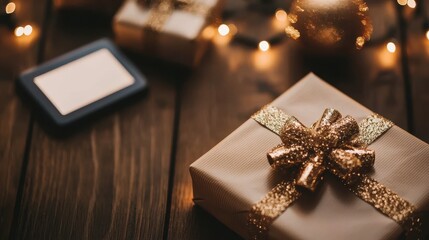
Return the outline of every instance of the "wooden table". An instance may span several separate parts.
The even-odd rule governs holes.
[[[399,14],[405,8],[397,6],[396,1],[372,1],[371,4],[384,4],[391,9],[393,17],[382,20],[393,25],[399,51],[388,53],[384,42],[371,44],[357,53],[344,58],[331,60],[303,57],[296,43],[288,39],[273,47],[266,54],[239,44],[216,41],[199,67],[191,71],[130,53],[128,55],[149,79],[150,91],[145,97],[86,126],[67,138],[58,139],[47,135],[35,120],[31,111],[15,94],[14,79],[24,70],[104,36],[112,37],[111,18],[83,14],[67,20],[52,8],[49,0],[17,0],[17,16],[20,22],[33,24],[35,31],[31,38],[19,39],[0,26],[0,239],[104,239],[239,239],[237,235],[192,203],[192,189],[188,166],[230,133],[259,108],[273,100],[311,70],[362,104],[392,120],[398,125],[425,141],[429,141],[429,111],[429,41],[425,39],[421,26],[421,17],[409,17]]]

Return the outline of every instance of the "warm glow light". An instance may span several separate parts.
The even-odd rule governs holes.
[[[211,39],[213,38],[215,34],[215,30],[213,26],[211,25],[207,26],[202,32],[202,34],[203,38],[207,39]]]
[[[389,69],[397,67],[399,54],[392,53],[387,50],[386,47],[387,46],[379,46],[378,48],[377,46],[376,56],[376,60],[377,58],[380,67],[384,69]]]
[[[426,37],[429,41],[429,29],[426,33]]]
[[[280,9],[276,11],[275,16],[278,21],[285,22],[287,19],[287,13],[282,9]]]
[[[416,6],[416,1],[414,0],[408,0],[407,3],[407,5],[411,8],[415,8]]]
[[[30,25],[26,25],[24,28],[24,32],[23,30],[24,35],[28,36],[31,35],[31,34],[33,30],[32,26]]]
[[[255,51],[251,54],[251,58],[253,65],[257,70],[264,71],[270,71],[277,62],[278,64],[278,58],[281,57],[285,57],[274,51],[271,52]]]
[[[398,4],[404,6],[407,4],[407,0],[397,0]]]
[[[218,31],[221,36],[225,36],[229,34],[230,32],[230,27],[229,29],[228,25],[224,24],[222,24],[218,27]]]
[[[270,48],[270,44],[266,41],[261,41],[259,44],[259,48],[260,50],[265,52],[266,51]]]
[[[15,3],[11,2],[7,4],[5,8],[5,12],[8,14],[10,14],[14,12],[16,8],[16,7]]]
[[[228,26],[230,31],[229,34],[234,35],[237,33],[237,27],[233,24],[229,24],[226,26]]]
[[[387,49],[390,53],[394,53],[396,51],[396,47],[395,43],[391,42],[387,43],[386,47]]]
[[[23,35],[24,33],[24,28],[21,26],[18,27],[14,29],[16,30],[14,32],[17,37],[19,37]]]

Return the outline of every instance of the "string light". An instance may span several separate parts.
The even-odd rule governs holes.
[[[391,42],[387,43],[386,47],[387,49],[390,53],[394,53],[396,51],[396,47],[395,43]]]
[[[407,5],[411,8],[415,8],[416,6],[416,1],[414,0],[408,0],[407,3]]]
[[[14,32],[15,36],[19,37],[23,35],[24,33],[24,27],[20,26],[14,29],[16,30]]]
[[[429,29],[426,33],[426,37],[429,41]]]
[[[28,36],[31,35],[31,34],[33,30],[32,26],[30,25],[26,25],[24,28],[24,32],[23,30],[24,35]]]
[[[287,19],[287,13],[282,9],[278,9],[275,14],[275,16],[278,21],[285,22]]]
[[[221,36],[225,36],[229,34],[230,32],[230,27],[229,29],[228,25],[224,24],[222,24],[218,27],[218,31]]]
[[[270,47],[270,44],[266,41],[265,40],[260,42],[259,43],[258,45],[260,50],[264,52],[268,51]]]
[[[407,5],[407,0],[397,0],[398,4],[403,6]]]
[[[232,24],[228,24],[223,23],[218,26],[217,31],[220,36],[224,37],[228,35],[234,36],[237,32],[237,28]],[[280,22],[286,22],[287,20],[287,14],[285,10],[281,9],[277,9],[275,13],[274,14],[275,19]],[[265,52],[269,50],[270,48],[270,44],[268,41],[264,40],[258,43],[258,47],[260,51]]]
[[[20,37],[24,35],[26,36],[30,36],[32,34],[33,30],[32,26],[30,25],[25,25],[27,26],[22,27],[24,26],[17,26],[19,27],[15,28],[15,31],[14,32],[15,36]]]
[[[11,2],[7,4],[5,8],[6,15],[7,14],[11,14],[15,11],[16,7],[15,3]]]
[[[13,32],[16,37],[29,36],[33,34],[33,27],[29,24],[28,24],[24,26],[17,26],[14,23],[12,24],[16,26],[15,28]],[[16,10],[16,4],[13,2],[9,2],[5,7],[5,13],[7,14],[11,14],[15,12]],[[34,39],[32,38],[26,38],[29,39]]]
[[[228,35],[232,36],[236,34],[237,30],[237,28],[232,24],[228,24],[223,23],[218,26],[217,31],[220,36],[224,37]],[[288,16],[286,11],[282,9],[277,9],[275,13],[274,14],[275,19],[280,22],[287,22],[287,18]],[[258,43],[258,47],[260,51],[265,52],[269,50],[270,48],[270,44],[268,41],[264,40]]]

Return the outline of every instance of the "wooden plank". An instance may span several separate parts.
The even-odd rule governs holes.
[[[13,219],[15,204],[19,187],[21,171],[23,164],[24,155],[30,117],[29,111],[23,105],[22,101],[19,100],[15,92],[14,81],[21,71],[35,64],[37,60],[40,36],[42,24],[45,14],[45,1],[28,1],[16,0],[16,5],[15,16],[19,24],[32,24],[34,32],[31,36],[18,38],[14,35],[13,31],[9,31],[5,25],[0,25],[0,95],[0,214],[0,239],[8,239]]]
[[[424,15],[410,20],[408,25],[407,44],[408,61],[410,72],[410,80],[414,119],[414,134],[418,137],[427,142],[429,142],[429,129],[428,125],[429,119],[429,112],[427,108],[429,105],[429,70],[427,66],[429,65],[429,40],[425,35],[428,30],[423,28],[424,20],[425,16],[428,25],[429,23],[429,3],[425,2],[424,8],[422,12]]]
[[[57,139],[47,135],[37,123],[34,129],[27,174],[23,191],[23,198],[20,208],[18,225],[14,237],[21,239],[90,239],[96,238],[123,239],[145,238],[152,239],[161,239],[163,235],[168,186],[176,91],[174,79],[180,78],[181,71],[171,68],[167,71],[153,63],[137,56],[132,56],[134,60],[150,81],[150,91],[146,96],[99,119],[66,138]],[[80,15],[76,13],[73,18],[61,18],[57,14],[52,20],[47,41],[46,60],[103,36],[111,36],[110,19],[104,19],[94,16]]]
[[[313,56],[304,56],[296,44],[291,40],[287,40],[264,53],[238,44],[227,44],[217,41],[213,49],[205,59],[202,65],[182,87],[179,130],[175,163],[175,171],[171,203],[168,239],[177,239],[177,235],[182,239],[238,239],[239,237],[208,214],[195,206],[192,201],[192,186],[188,169],[190,164],[210,149],[251,116],[257,109],[270,102],[311,70],[353,98],[375,111],[389,118],[402,127],[406,127],[406,116],[400,60],[398,54],[390,54],[386,51],[384,43],[370,45],[360,52],[345,57],[329,58],[317,58]],[[395,4],[390,1],[386,4]]]
[[[290,86],[291,82],[281,74],[289,69],[280,68],[283,61],[276,62],[268,60],[267,66],[261,65],[261,70],[256,70],[253,64],[258,58],[271,57],[272,53],[262,55],[257,53],[253,55],[251,51],[240,46],[224,45],[216,45],[206,58],[201,67],[194,72],[193,76],[184,83],[181,95],[181,106],[174,181],[174,187],[172,195],[168,239],[173,239],[177,236],[183,236],[182,239],[238,239],[236,235],[202,210],[194,206],[192,199],[192,188],[188,168],[190,164],[216,144],[237,127],[263,104],[269,102],[283,90]],[[275,50],[275,58],[280,57],[285,48],[284,44]]]

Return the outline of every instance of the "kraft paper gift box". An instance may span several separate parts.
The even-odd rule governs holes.
[[[282,179],[271,167],[267,160],[267,152],[281,142],[280,137],[259,124],[254,119],[249,119],[226,138],[190,166],[190,170],[193,182],[194,202],[244,238],[248,238],[247,217],[252,206],[263,198]],[[381,213],[352,193],[333,176],[327,174],[314,193],[304,194],[273,222],[268,232],[269,239],[393,239],[401,235],[402,229],[399,224]],[[413,136],[397,126],[393,126],[367,148],[375,151],[375,162],[373,171],[368,175],[411,203],[421,211],[428,210],[429,204],[429,145]],[[297,118],[308,127],[319,119],[324,109],[329,107],[337,109],[344,116],[349,115],[354,117],[358,122],[369,116],[372,112],[314,75],[309,74],[270,104]]]
[[[181,64],[187,66],[196,66],[200,61],[207,48],[211,42],[211,39],[214,35],[214,24],[221,12],[223,4],[223,0],[177,0],[173,1],[169,0],[161,2],[169,3],[169,9],[165,15],[159,9],[156,2],[149,6],[144,6],[138,1],[134,0],[130,0],[125,2],[114,18],[113,26],[115,35],[116,42],[122,47],[139,51],[148,55],[157,57],[164,60]]]

